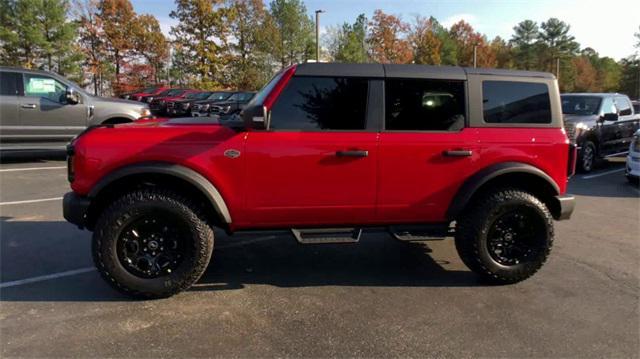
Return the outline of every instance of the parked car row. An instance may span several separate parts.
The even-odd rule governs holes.
[[[203,91],[191,89],[173,88],[159,86],[155,87],[150,87],[134,93],[124,94],[121,98],[148,103],[152,113],[157,116],[192,116],[197,117],[215,115],[229,115],[239,113],[244,107],[254,96],[256,92],[234,91]]]

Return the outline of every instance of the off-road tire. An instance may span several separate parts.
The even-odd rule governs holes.
[[[455,244],[460,257],[466,266],[484,279],[497,284],[509,284],[518,282],[530,277],[540,269],[547,259],[553,243],[554,235],[553,219],[548,209],[540,200],[530,193],[517,189],[501,189],[484,195],[472,203],[463,213],[457,221]],[[540,217],[538,223],[544,227],[544,233],[540,227],[540,232],[546,234],[546,238],[540,239],[543,243],[535,257],[525,262],[508,266],[502,265],[492,258],[489,252],[487,243],[489,230],[497,218],[520,206],[524,206]]]
[[[587,173],[591,172],[594,168],[596,164],[597,160],[597,151],[596,147],[594,143],[590,141],[586,141],[582,144],[578,154],[577,163],[578,171],[582,173]]]
[[[209,263],[214,245],[214,236],[212,228],[197,205],[190,199],[170,190],[158,188],[150,188],[137,190],[124,195],[115,201],[99,216],[94,230],[92,248],[94,262],[102,277],[115,289],[131,297],[143,299],[165,298],[187,289],[197,281],[205,271]],[[189,248],[178,268],[171,273],[155,278],[144,278],[134,275],[124,267],[118,257],[117,250],[117,243],[120,233],[128,221],[151,211],[166,211],[180,220],[185,222],[185,226],[189,228],[190,238],[184,238],[190,241]]]

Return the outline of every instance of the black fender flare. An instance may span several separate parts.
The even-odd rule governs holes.
[[[470,201],[473,195],[485,184],[491,180],[500,176],[508,174],[513,174],[518,173],[532,175],[544,180],[551,188],[555,197],[561,193],[558,185],[550,176],[540,169],[526,163],[514,162],[503,162],[486,167],[476,173],[467,179],[459,189],[453,199],[447,211],[447,220],[454,220],[464,209]]]
[[[115,181],[131,175],[144,174],[160,174],[172,176],[183,180],[191,184],[201,192],[209,201],[224,223],[231,224],[231,217],[227,206],[222,196],[215,186],[207,179],[199,173],[187,167],[175,164],[159,162],[146,162],[124,166],[108,174],[98,181],[89,192],[88,197],[95,198],[106,187]]]

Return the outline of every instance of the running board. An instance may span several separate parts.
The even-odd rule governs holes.
[[[415,226],[390,226],[389,231],[394,238],[401,241],[427,241],[444,240],[454,234],[454,230],[445,226],[433,226],[417,225]]]
[[[292,234],[299,243],[304,244],[319,244],[342,243],[357,243],[359,240],[363,230],[359,228],[319,228],[317,229],[291,229]]]

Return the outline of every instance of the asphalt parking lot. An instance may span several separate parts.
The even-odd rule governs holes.
[[[230,237],[218,232],[213,260],[206,274],[193,289],[167,300],[132,301],[111,290],[93,269],[90,253],[90,234],[62,220],[61,197],[68,190],[64,161],[25,159],[0,164],[0,357],[266,357],[391,357],[639,357],[640,347],[640,191],[625,182],[622,162],[610,163],[589,176],[576,176],[570,182],[570,192],[578,196],[577,208],[571,221],[557,222],[555,246],[548,264],[533,278],[512,286],[489,286],[481,282],[461,264],[451,240],[413,244],[398,242],[383,234],[368,234],[356,245],[299,246],[290,236],[265,233]]]

